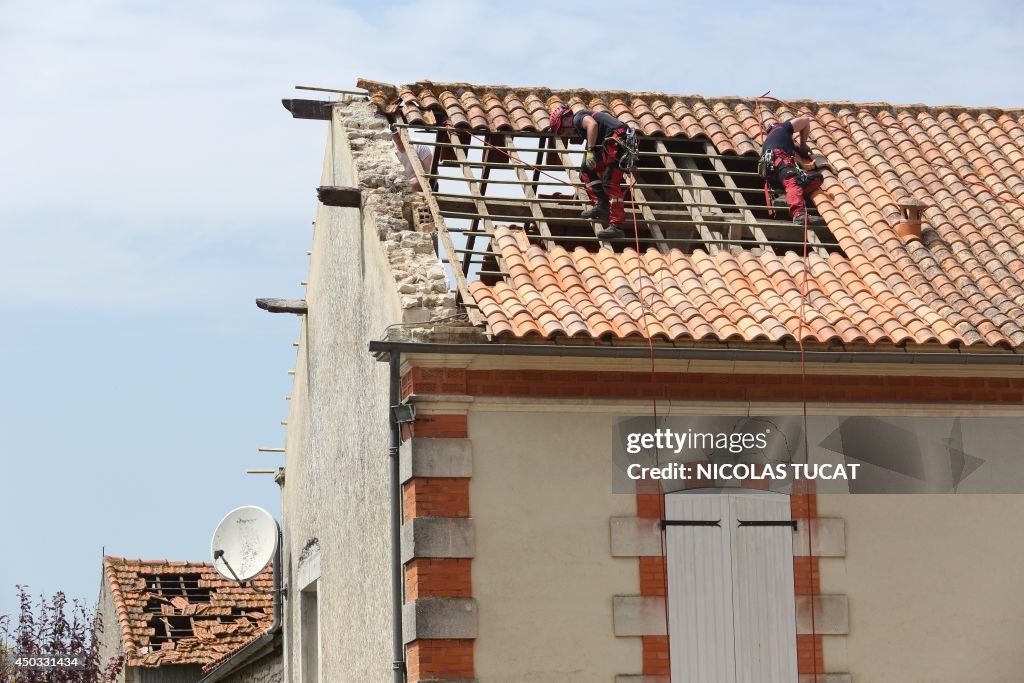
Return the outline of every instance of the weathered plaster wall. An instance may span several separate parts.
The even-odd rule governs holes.
[[[609,413],[542,412],[470,412],[468,431],[473,442],[473,475],[470,486],[471,508],[476,527],[476,553],[473,563],[473,593],[479,609],[479,634],[476,644],[476,673],[481,683],[589,683],[614,680],[616,674],[641,670],[641,638],[616,637],[613,631],[612,596],[638,594],[639,578],[636,559],[610,557],[609,518],[636,514],[635,496],[612,494],[611,421]]]
[[[225,683],[280,683],[284,682],[282,651],[278,648],[261,658],[234,672],[224,679]]]
[[[97,613],[102,620],[103,630],[99,638],[99,660],[103,669],[114,659],[123,656],[123,647],[121,635],[121,626],[118,620],[113,598],[105,572],[101,572],[101,583],[97,609]],[[122,665],[119,675],[109,683],[124,683],[124,669]]]
[[[368,340],[382,338],[389,324],[452,316],[455,304],[433,249],[430,235],[411,231],[403,216],[403,202],[408,186],[385,123],[366,102],[336,105],[320,184],[358,186],[363,190],[363,209],[318,206],[307,290],[309,314],[303,319],[286,443],[286,480],[283,496],[287,563],[290,580],[298,578],[300,553],[314,537],[319,540],[320,584],[321,681],[390,681],[390,552],[388,471],[388,365],[374,361],[367,349]],[[293,680],[299,662],[297,586],[293,586],[286,617],[287,657]]]
[[[1015,522],[1024,516],[1024,495],[846,495],[819,496],[819,515],[846,519],[846,558],[822,560],[821,571],[823,593],[842,592],[849,596],[850,630],[846,639],[826,639],[825,659],[830,669],[850,671],[857,683],[1008,683],[1021,681],[1020,641],[1024,631],[1024,593],[1019,589],[1021,569],[1024,564],[1024,544]]]
[[[128,679],[129,683],[195,683],[202,678],[202,667],[197,665],[166,665],[158,667],[136,667],[129,670]]]

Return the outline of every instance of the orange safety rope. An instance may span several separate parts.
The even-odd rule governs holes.
[[[645,282],[635,199],[635,177],[629,172],[630,205],[632,216],[636,255],[636,269],[643,323],[650,354],[650,385],[652,393],[652,412],[655,430],[658,426],[658,417],[657,396],[654,390],[656,377],[656,358],[650,326],[647,321],[648,305],[644,297]],[[668,584],[666,526],[661,524],[660,542],[663,586],[665,591],[664,602],[664,615],[666,639],[669,638]],[[665,493],[662,489],[658,496],[659,520],[665,520]],[[669,676],[669,683],[672,679],[671,666],[671,647],[667,648]],[[656,466],[660,468],[660,450],[655,446]]]
[[[801,362],[801,386],[803,417],[803,434],[805,458],[809,461],[809,447],[805,349],[803,339],[803,329],[805,321],[805,309],[808,292],[808,217],[805,197],[803,207],[804,224],[803,229],[803,274],[801,288],[801,302],[800,321],[798,329],[798,340]],[[813,682],[818,683],[815,611],[813,583],[814,567],[812,545],[813,529],[811,519],[811,501],[810,482],[805,482],[805,520],[807,527],[807,554],[808,588],[810,595],[811,643]]]
[[[797,341],[799,347],[801,368],[801,388],[804,448],[805,458],[809,460],[808,419],[805,348],[803,334],[806,316],[806,303],[808,295],[808,278],[809,272],[808,263],[809,227],[806,197],[803,197],[803,238],[801,299]],[[804,482],[805,513],[804,518],[807,530],[807,569],[810,594],[811,641],[811,656],[813,683],[819,682],[816,641],[816,619],[813,588],[813,572],[814,566],[812,553],[813,541],[813,530],[811,520],[811,503],[810,482]],[[765,136],[764,123],[760,113],[760,100],[767,99],[782,102],[774,98],[767,97],[770,91],[766,91],[763,95],[755,99],[755,115],[761,127],[762,145]]]

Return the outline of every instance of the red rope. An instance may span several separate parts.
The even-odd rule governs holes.
[[[805,349],[803,337],[806,315],[806,303],[808,292],[809,224],[806,197],[803,198],[803,228],[801,298],[797,340],[800,355],[803,434],[805,458],[809,458],[807,380]],[[804,497],[805,505],[805,522],[807,530],[807,566],[810,596],[811,638],[811,655],[813,682],[818,683],[818,667],[816,646],[816,619],[813,588],[813,568],[812,543],[813,531],[811,521],[811,503],[809,483],[805,483]],[[761,127],[762,145],[765,135],[764,121],[760,114],[760,100],[767,99],[783,102],[774,98],[767,97],[770,91],[766,91],[763,95],[755,99],[755,115]]]
[[[650,384],[652,391],[652,413],[656,430],[658,415],[657,398],[654,392],[656,373],[656,358],[650,326],[647,321],[648,309],[644,294],[644,273],[635,198],[635,178],[631,172],[629,176],[630,204],[632,216],[636,255],[636,268],[642,318],[650,356]],[[664,615],[666,639],[668,639],[669,631],[668,584],[666,527],[662,524],[660,538],[663,585],[665,589],[664,604]],[[658,496],[658,510],[660,519],[665,520],[665,493],[661,490]],[[667,648],[669,676],[669,683],[672,679],[671,668],[671,647]],[[660,467],[660,450],[655,447],[656,467]]]
[[[801,383],[803,422],[803,436],[805,452],[805,458],[809,460],[808,419],[805,350],[803,339],[803,329],[805,321],[805,309],[808,292],[808,215],[805,197],[803,205],[804,224],[803,229],[803,274],[801,288],[801,306],[797,339],[800,351],[801,367]],[[807,528],[807,563],[810,600],[812,669],[814,683],[818,682],[818,673],[816,644],[816,632],[813,578],[812,535],[810,482],[805,482],[805,521]]]

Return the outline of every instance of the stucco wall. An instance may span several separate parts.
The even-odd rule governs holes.
[[[298,579],[300,551],[314,538],[319,540],[319,596],[321,681],[391,681],[390,559],[388,463],[388,367],[368,354],[368,340],[382,338],[388,325],[410,319],[419,321],[454,312],[453,298],[430,270],[438,264],[428,235],[411,232],[402,215],[402,195],[408,187],[384,121],[367,102],[336,106],[324,162],[322,185],[359,186],[363,193],[363,209],[318,206],[306,296],[310,313],[303,319],[286,440],[286,481],[282,499],[287,563],[290,580]],[[286,605],[286,648],[289,672],[296,683],[299,658],[297,597],[300,587],[295,586]],[[410,285],[413,292],[399,295],[397,280]]]
[[[166,665],[158,667],[138,667],[130,669],[128,677],[129,683],[197,683],[202,677],[202,667],[197,665]]]
[[[481,683],[589,683],[614,680],[616,674],[641,671],[641,638],[616,637],[613,632],[612,595],[635,595],[640,591],[636,559],[610,557],[609,517],[636,514],[635,497],[611,494],[611,420],[609,414],[542,412],[469,412],[469,431],[473,444],[473,476],[470,486],[471,511],[476,525],[476,553],[473,563],[473,593],[479,608],[479,632],[475,652],[476,672]]]
[[[1024,539],[1017,528],[1017,521],[1024,517],[1024,495],[982,495],[820,496],[818,506],[821,516],[837,516],[846,519],[846,558],[821,560],[822,592],[843,592],[849,596],[850,632],[844,639],[826,639],[825,660],[832,670],[849,670],[857,683],[1016,683],[1024,679],[1020,645],[1024,632],[1024,591],[1019,589],[1024,558]]]
[[[101,670],[105,671],[108,664],[113,660],[123,655],[123,649],[121,635],[121,626],[118,620],[113,598],[105,572],[101,572],[101,583],[97,609],[97,613],[102,620],[103,630],[99,637],[99,644],[98,653]],[[122,665],[119,675],[110,683],[124,683],[124,669]]]
[[[241,668],[224,679],[225,683],[280,683],[284,680],[283,673],[283,667],[282,650],[278,648],[261,658]]]

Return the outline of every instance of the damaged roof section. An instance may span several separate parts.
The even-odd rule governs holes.
[[[232,653],[268,630],[272,621],[272,570],[268,568],[246,587],[223,578],[208,563],[198,563],[129,559],[104,557],[104,576],[113,598],[128,666],[145,667],[186,664],[207,665]]]
[[[441,144],[428,180],[437,181],[431,191],[442,239],[450,239],[450,260],[462,266],[461,301],[486,319],[488,333],[507,341],[613,341],[636,337],[667,343],[716,342],[805,342],[1021,349],[1024,342],[1024,110],[806,101],[573,90],[424,82],[403,86],[360,81],[380,111],[408,125],[434,128]],[[575,231],[569,211],[584,201],[577,188],[542,188],[553,157],[568,168],[568,152],[548,133],[548,111],[561,101],[574,108],[607,111],[643,133],[646,147],[664,166],[653,177],[636,179],[639,257],[632,243],[606,245]],[[809,232],[805,263],[802,226],[765,227],[747,162],[757,158],[765,124],[811,113],[811,145],[822,156],[826,182],[813,199],[828,232]],[[479,137],[507,147],[517,136],[532,136],[535,152],[522,167],[497,154],[468,156]],[[516,173],[515,181],[533,194],[522,198],[482,197],[482,186],[514,185],[497,172]],[[442,177],[447,163],[462,177],[470,198],[452,197],[453,181]],[[706,161],[695,158],[697,144],[706,145]],[[906,206],[919,206],[911,222]]]

